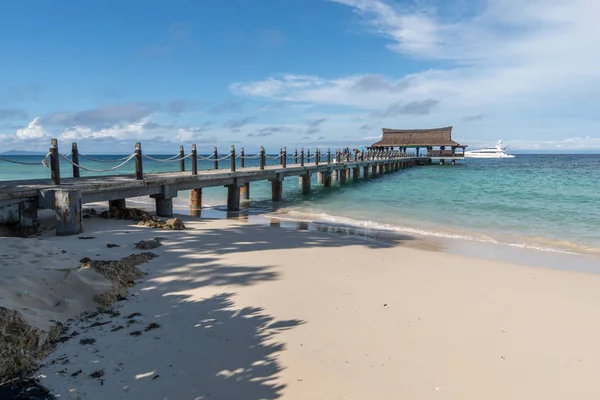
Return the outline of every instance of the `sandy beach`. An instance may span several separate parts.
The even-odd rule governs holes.
[[[71,339],[59,344],[36,375],[53,394],[65,399],[361,399],[369,398],[460,399],[598,398],[600,391],[595,384],[599,376],[600,338],[600,275],[532,267],[411,248],[409,237],[386,243],[310,230],[301,230],[229,220],[201,220],[185,217],[186,231],[170,231],[141,227],[128,222],[94,217],[86,220],[85,240],[46,233],[42,238],[20,240],[21,257],[13,252],[13,260],[21,260],[37,248],[53,254],[43,259],[42,267],[65,268],[83,256],[99,260],[117,259],[138,252],[133,243],[162,236],[162,246],[152,250],[158,257],[139,267],[148,274],[130,289],[128,299],[114,304],[113,311],[74,320],[67,329]],[[28,299],[26,318],[43,328],[42,316],[55,320],[73,318],[108,281],[85,268],[68,275],[85,291],[62,291],[62,312],[47,313],[48,306]],[[5,293],[1,300],[4,307],[21,308],[16,297]],[[38,296],[44,297],[43,284],[37,282]],[[54,284],[48,276],[39,272],[39,278]],[[2,290],[7,288],[5,267]],[[30,282],[38,276],[31,271]]]

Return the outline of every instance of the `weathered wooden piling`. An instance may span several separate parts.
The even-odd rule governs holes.
[[[150,196],[155,199],[155,205],[156,215],[160,217],[173,217],[173,197],[167,197],[161,194],[161,195]]]
[[[300,178],[301,189],[303,194],[310,194],[311,190],[311,175],[312,174],[308,173],[305,175],[301,175]]]
[[[373,177],[377,177],[378,173],[378,166],[376,165],[372,165],[372,171],[371,176]]]
[[[213,167],[215,170],[219,168],[218,154],[218,150],[216,146],[214,146],[213,151]]]
[[[231,172],[235,172],[236,170],[236,161],[235,146],[233,145],[231,145],[230,154],[230,168]]]
[[[273,179],[272,181],[271,179],[272,191],[272,201],[280,201],[282,197],[282,185],[283,181],[280,179]]]
[[[369,177],[369,167],[367,166],[363,166],[363,178],[366,179]]]
[[[201,210],[202,206],[202,189],[200,188],[198,189],[191,189],[190,192],[190,213],[192,216],[199,217],[200,215]]]
[[[121,210],[126,208],[126,199],[122,198],[124,199],[121,199],[109,200],[109,208],[116,208]]]
[[[384,175],[385,171],[384,168],[384,164],[380,164],[378,165],[379,171],[379,175]]]
[[[66,190],[58,189],[54,191],[54,197],[53,206],[56,224],[55,227],[56,235],[60,236],[64,236],[80,234],[83,230],[82,199],[82,195],[81,191],[75,190]]]
[[[77,144],[78,143],[74,142],[72,143],[71,158],[73,170],[73,177],[75,178],[79,178],[80,176],[79,157]]]
[[[185,172],[185,161],[184,156],[185,158],[184,146],[180,146],[179,152],[180,166],[180,172]]]
[[[358,180],[360,176],[360,168],[358,167],[356,167],[352,169],[352,173],[353,177],[354,180]]]
[[[59,158],[58,143],[57,139],[51,139],[51,142],[49,150],[50,156],[51,181],[53,185],[60,185],[61,181],[60,174],[60,167]]]
[[[323,173],[323,183],[325,187],[331,187],[332,177],[332,173],[329,171]]]
[[[349,170],[345,169],[340,169],[339,172],[338,177],[340,185],[342,185],[346,183],[347,178]]]
[[[240,207],[240,186],[236,183],[227,186],[228,193],[227,196],[227,211],[239,211]]]
[[[142,151],[141,144],[142,143],[138,142],[135,145],[135,164],[136,176],[136,180],[143,180],[143,170],[142,155]]]
[[[198,174],[197,161],[198,160],[197,155],[197,149],[195,144],[192,144],[191,157],[192,171],[192,175],[196,175]]]
[[[260,147],[259,160],[259,166],[260,170],[264,170],[265,169],[266,157],[265,150],[263,146]]]
[[[245,182],[240,188],[240,194],[241,198],[245,200],[249,200],[250,198],[250,182]]]

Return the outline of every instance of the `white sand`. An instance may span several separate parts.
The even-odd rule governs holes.
[[[62,249],[59,242],[53,243],[40,239],[0,238],[0,306],[19,311],[29,324],[45,331],[57,321],[64,322],[86,310],[96,308],[93,296],[108,289],[111,284],[98,273],[90,269],[76,269],[79,265],[80,255]],[[80,251],[86,248],[86,240],[79,240],[78,245]],[[75,236],[68,241],[78,240]]]
[[[121,317],[99,316],[98,321],[111,323],[91,329],[89,320],[71,328],[81,335],[59,346],[49,360],[60,360],[41,369],[42,383],[65,399],[557,399],[599,399],[597,382],[600,371],[600,276],[536,268],[392,246],[310,231],[298,231],[226,221],[185,222],[192,228],[180,233],[128,226],[122,221],[86,220],[86,236],[97,236],[83,244],[75,238],[46,237],[46,241],[79,257],[114,259],[133,253],[132,243],[157,236],[165,237],[165,245],[157,250],[159,257],[141,267],[150,274],[130,291],[134,295],[119,304]],[[80,345],[80,338],[96,338],[94,345]],[[95,370],[105,370],[102,379],[88,377]],[[126,315],[141,312],[128,327]],[[162,325],[157,330],[143,330],[152,322]],[[123,244],[120,248],[106,249],[106,242]],[[137,329],[142,336],[128,335]]]

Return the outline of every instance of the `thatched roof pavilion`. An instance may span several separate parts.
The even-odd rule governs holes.
[[[451,139],[452,126],[439,128],[429,129],[396,129],[382,128],[383,134],[381,140],[371,145],[371,148],[386,148],[390,149],[397,148],[405,152],[407,148],[416,148],[417,155],[419,152],[419,148],[427,148],[427,154],[431,157],[459,157],[463,155],[466,147]],[[454,153],[457,148],[462,149],[462,153]],[[434,151],[433,147],[438,147],[439,151]]]

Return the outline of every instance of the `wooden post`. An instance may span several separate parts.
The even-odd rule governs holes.
[[[264,170],[265,166],[265,150],[263,146],[261,146],[260,149],[260,157],[259,155],[260,163],[260,170]]]
[[[293,154],[294,159],[294,163],[297,164],[298,164],[298,152],[297,147],[294,151],[294,156]]]
[[[310,149],[307,149],[306,152],[306,162],[309,163],[310,163]]]
[[[245,200],[249,200],[250,198],[250,184],[249,182],[245,182],[240,188],[240,194],[241,198]]]
[[[228,191],[227,200],[227,211],[239,211],[240,207],[240,186],[236,183],[227,186]]]
[[[280,201],[282,197],[282,182],[284,181],[277,179],[273,179],[275,180],[271,180],[272,188],[272,201]]]
[[[126,199],[122,198],[124,199],[119,199],[111,200],[107,203],[109,204],[109,209],[116,208],[120,210],[122,210],[126,208]]]
[[[318,148],[317,148],[315,152],[315,165],[318,165],[320,160],[320,152]]]
[[[347,162],[350,162],[350,157],[351,157],[349,148],[347,148],[346,159]]]
[[[343,169],[342,170],[338,170],[338,177],[340,184],[341,185],[346,183],[347,177],[347,170]]]
[[[143,180],[143,170],[142,155],[142,151],[141,144],[142,143],[138,142],[135,145],[135,159],[136,179],[139,180]]]
[[[454,159],[452,159],[451,164],[454,165],[456,164],[456,160]]]
[[[201,188],[199,189],[191,189],[190,192],[190,213],[191,215],[196,217],[200,217],[201,210],[202,206],[202,190]]]
[[[282,167],[283,163],[283,150],[284,149],[280,148],[279,159],[279,163]]]
[[[384,164],[379,164],[379,175],[384,175]]]
[[[163,195],[152,196],[155,198],[155,205],[156,215],[160,217],[173,217],[173,201],[171,197],[166,197]]]
[[[235,172],[236,170],[236,161],[235,150],[235,146],[233,145],[231,145],[230,156],[230,162],[231,172]]]
[[[214,169],[218,169],[218,151],[216,146],[214,146],[213,151],[213,160],[214,158],[213,167]]]
[[[59,157],[58,144],[57,139],[51,139],[51,142],[49,150],[50,154],[51,181],[53,185],[60,185],[61,180],[60,177],[60,170]]]
[[[377,165],[372,165],[372,172],[371,176],[374,177],[375,177],[379,174],[378,173]]]
[[[309,172],[308,174],[300,176],[302,193],[305,194],[310,194],[311,190],[311,175]]]
[[[77,143],[73,141],[72,145],[71,158],[73,165],[72,164],[73,170],[73,177],[75,178],[79,178],[80,176],[79,160],[78,153]]]
[[[240,168],[244,168],[245,166],[245,152],[243,147],[242,146],[240,153]]]
[[[196,175],[198,174],[197,163],[197,151],[196,144],[192,144],[192,148],[191,152],[192,154],[191,158],[192,168],[192,175]]]
[[[358,180],[360,175],[360,169],[359,167],[355,167],[354,169],[353,167],[353,178],[354,180]]]
[[[331,164],[331,151],[329,147],[327,150],[327,164]]]
[[[363,166],[363,178],[366,179],[368,178],[369,174],[369,167],[367,166]]]
[[[180,172],[184,172],[185,170],[185,158],[184,160],[185,155],[184,150],[184,146],[180,146],[179,152],[180,164]]]
[[[282,164],[283,168],[286,168],[287,166],[287,150],[285,146],[282,151]]]
[[[81,191],[75,190],[56,190],[54,193],[54,203],[53,205],[56,223],[55,227],[56,235],[61,236],[75,235],[83,232],[82,198],[82,194]]]
[[[304,166],[304,148],[301,148],[300,157],[300,165],[303,166]]]
[[[328,171],[323,173],[324,177],[323,178],[323,182],[324,186],[328,188],[331,187],[332,178],[331,174],[332,173]]]

